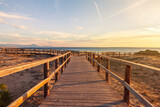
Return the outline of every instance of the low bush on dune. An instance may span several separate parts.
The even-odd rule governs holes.
[[[11,97],[6,87],[6,85],[2,84],[0,84],[0,107],[6,107],[11,101]]]
[[[150,50],[146,50],[144,51],[140,51],[135,53],[135,55],[141,55],[154,56],[160,56],[160,53],[158,51]]]

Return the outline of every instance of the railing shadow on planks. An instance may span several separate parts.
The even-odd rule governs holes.
[[[160,68],[156,68],[156,67],[149,66],[142,64],[136,63],[129,61],[124,60],[116,58],[114,58],[107,56],[100,55],[96,53],[90,52],[86,52],[86,58],[94,67],[96,63],[97,65],[97,71],[100,72],[100,67],[104,70],[106,74],[105,73],[105,78],[108,83],[109,81],[109,75],[110,75],[120,82],[124,87],[124,95],[123,99],[129,106],[130,91],[144,106],[149,107],[154,107],[154,105],[153,105],[139,93],[134,89],[133,90],[133,86],[132,88],[130,84],[131,79],[131,75],[132,65],[138,66],[146,68],[157,71],[160,71]],[[111,71],[110,68],[110,60],[118,61],[126,64],[125,73],[125,78],[124,80],[122,79]],[[101,60],[101,58],[102,58],[106,59],[106,63],[105,66],[104,66],[100,64]],[[96,62],[96,58],[97,56],[97,60]]]
[[[45,59],[37,61],[31,62],[30,62],[26,64],[11,68],[5,69],[0,71],[0,77],[3,77],[20,71],[30,68],[40,65],[44,64],[44,80],[43,80],[35,86],[29,90],[25,93],[10,104],[9,103],[8,107],[16,107],[20,105],[33,94],[39,89],[43,86],[44,86],[44,96],[45,98],[48,94],[49,96],[49,82],[54,76],[55,78],[55,83],[59,77],[59,75],[63,72],[65,67],[66,67],[70,60],[71,56],[71,52],[66,52],[68,53],[65,53],[61,55],[50,58]],[[52,62],[50,61],[55,61],[55,68],[54,72],[50,75],[49,74],[49,62]],[[61,61],[61,66],[60,63],[60,59]]]

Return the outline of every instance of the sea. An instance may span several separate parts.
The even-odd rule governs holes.
[[[51,49],[62,50],[66,50],[81,51],[87,51],[102,52],[129,52],[133,53],[141,51],[150,50],[159,51],[160,53],[160,48],[148,48],[144,47],[146,48],[142,47],[46,47],[44,48],[43,46],[43,49]]]

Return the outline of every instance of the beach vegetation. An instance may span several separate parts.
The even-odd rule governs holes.
[[[11,98],[10,93],[9,93],[5,84],[0,84],[0,107],[5,107],[11,102]]]
[[[135,53],[135,55],[140,55],[153,56],[160,56],[160,53],[158,51],[152,50],[147,50],[143,51],[140,51]]]

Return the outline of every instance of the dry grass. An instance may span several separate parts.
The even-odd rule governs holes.
[[[160,72],[150,70],[134,66],[132,68],[131,86],[140,93],[153,104],[158,107],[159,105],[160,107]],[[0,82],[6,84],[11,94],[12,98],[12,100],[14,100],[41,81],[43,78],[43,65],[26,70],[7,76],[0,78]],[[48,56],[34,56],[28,57],[11,55],[2,54],[4,55],[0,55],[0,65],[1,69],[4,69],[9,66],[13,66],[19,64],[27,62],[31,62],[34,60],[46,58]],[[127,56],[119,58],[123,59],[152,66],[159,67],[160,69],[160,57],[156,57],[136,56]],[[24,107],[37,107],[43,100],[43,88],[42,88],[38,91],[31,97],[20,106]],[[124,78],[125,64],[123,64],[119,62],[111,61],[111,71],[113,72],[122,78]],[[115,90],[117,90],[123,97],[123,86],[116,80],[112,77],[110,77],[110,86]],[[129,106],[142,106],[137,99],[136,100],[132,94],[130,99],[131,105]],[[103,70],[101,70],[101,74],[104,79],[104,74]],[[54,67],[52,66],[50,71],[53,71]],[[102,64],[106,63],[103,59]],[[52,85],[55,81],[51,81]],[[54,65],[53,61],[52,65]],[[53,85],[49,86],[52,87],[52,86]]]
[[[22,95],[27,91],[40,82],[43,78],[43,65],[41,65],[36,67],[35,67],[19,72],[13,74],[0,78],[0,83],[4,83],[7,87],[10,93],[11,93],[12,101],[13,101]],[[28,57],[24,56],[20,56],[5,54],[1,54],[0,57],[1,60],[0,65],[1,69],[6,69],[7,67],[16,66],[20,64],[28,62],[32,62],[34,60],[38,60],[50,57],[51,56],[42,55],[44,56],[30,56]],[[35,93],[27,100],[20,106],[23,107],[36,107],[42,102],[44,98],[43,97],[43,88],[41,88]],[[54,66],[54,62],[51,62],[50,73],[53,72]],[[51,81],[52,84],[55,81]]]
[[[141,94],[154,105],[158,107],[160,106],[160,72],[151,70],[145,68],[133,66],[132,68],[131,81],[131,86],[137,91]],[[160,58],[158,57],[152,57],[140,56],[142,57],[136,56],[124,56],[126,57],[121,57],[119,58],[131,61],[148,65],[160,68]],[[125,64],[124,64],[120,62],[115,61],[111,61],[111,71],[115,73],[115,74],[119,76],[123,79],[124,78],[125,68]],[[116,80],[112,77],[110,77],[110,84],[113,89],[118,91],[120,95],[124,96],[123,95],[123,91],[124,89],[122,85]],[[140,104],[138,100],[134,98],[134,97],[131,93],[130,102],[131,102],[130,106],[142,106],[144,105]],[[102,75],[104,79],[104,76],[105,73],[102,69],[101,71],[101,75]],[[105,60],[103,60],[102,63],[103,65],[105,62]]]

